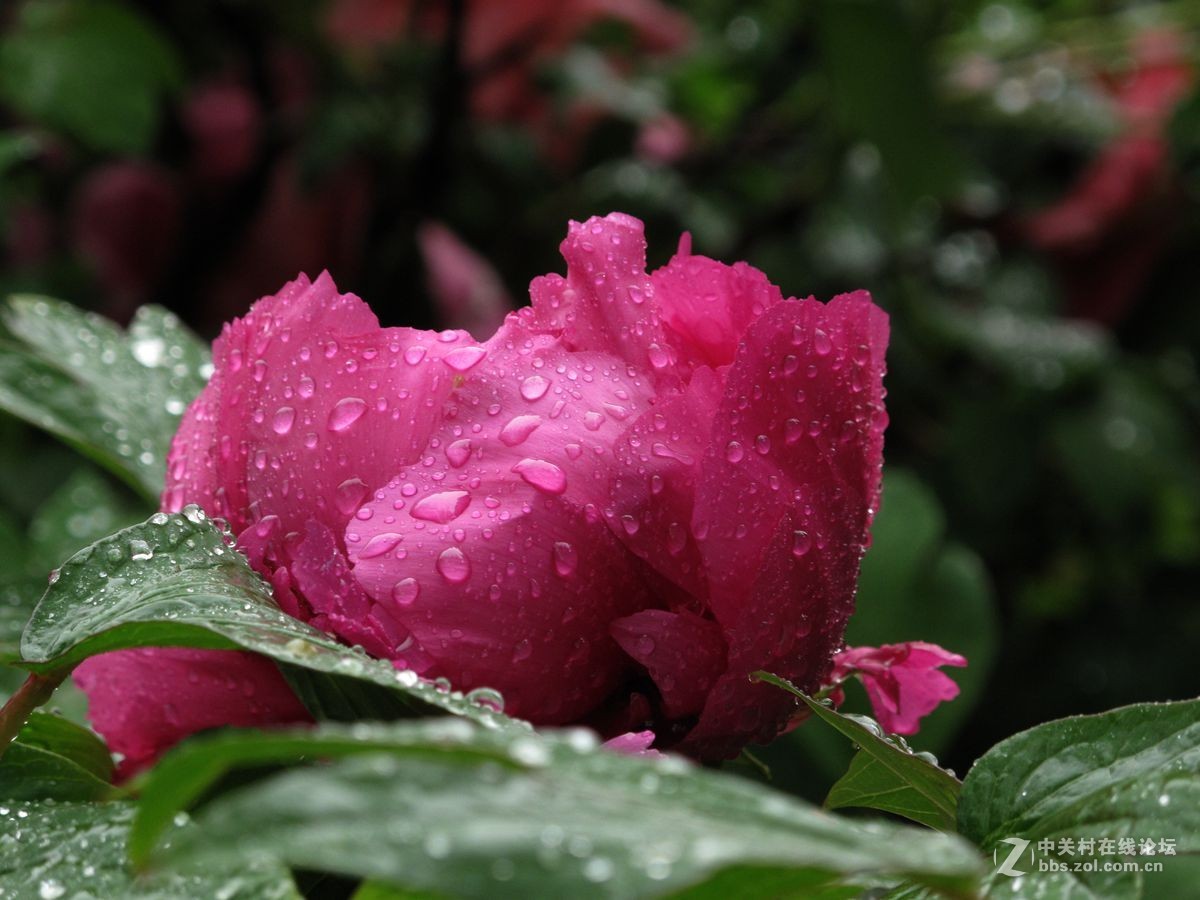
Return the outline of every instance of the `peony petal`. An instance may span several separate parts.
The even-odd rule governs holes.
[[[930,713],[941,702],[952,699],[960,692],[958,686],[936,667],[947,665],[961,667],[967,665],[965,657],[948,651],[935,644],[919,641],[873,647],[846,648],[836,655],[832,679],[839,681],[856,674],[863,682],[877,719],[890,733],[913,734],[919,730],[919,719]]]
[[[656,299],[669,334],[683,361],[715,367],[731,364],[740,339],[752,321],[783,299],[779,288],[772,284],[763,273],[743,262],[730,266],[703,256],[691,255],[689,244],[681,242],[680,250],[665,267],[655,271],[652,276]]]
[[[766,669],[813,691],[827,674],[851,609],[858,569],[879,492],[884,417],[882,380],[888,320],[865,293],[838,297],[827,305],[812,300],[777,303],[749,328],[729,372],[697,490],[693,527],[708,572],[711,608],[729,640],[728,672],[714,691],[686,746],[703,757],[731,755],[749,739],[770,740],[785,723],[790,706],[747,678],[755,669]],[[759,573],[747,592],[746,572]]]
[[[723,381],[712,370],[702,366],[694,372],[688,385],[661,398],[635,422],[612,450],[617,463],[612,472],[610,526],[618,539],[670,581],[686,591],[686,603],[700,609],[708,593],[706,575],[698,546],[691,531],[695,487],[711,434],[713,415],[721,400]]]
[[[643,222],[618,212],[601,218],[596,216],[583,223],[571,221],[567,238],[561,243],[561,252],[569,267],[566,278],[556,274],[535,278],[530,287],[532,306],[519,311],[523,324],[532,331],[559,336],[567,349],[579,351],[598,350],[623,358],[633,366],[659,374],[661,379],[673,379],[671,350],[660,317],[654,286],[646,272],[646,245]]]
[[[466,372],[421,462],[401,469],[350,521],[345,540],[358,582],[407,629],[435,663],[434,671],[449,678],[459,689],[490,686],[505,694],[507,712],[545,722],[567,722],[593,709],[615,686],[628,661],[606,633],[612,619],[651,605],[639,563],[611,535],[600,511],[607,499],[613,443],[648,403],[648,391],[639,374],[617,359],[597,353],[568,353],[550,338],[527,334],[514,319],[487,346],[487,356]]]
[[[225,726],[244,727],[310,722],[311,716],[293,693],[273,663],[266,658],[245,652],[178,648],[149,648],[113,652],[90,658],[75,670],[76,683],[88,697],[90,721],[112,750],[124,757],[118,769],[121,778],[129,777],[152,763],[159,754],[185,737],[206,729]]]
[[[718,626],[713,622],[689,613],[677,613],[650,609],[613,621],[610,632],[621,647],[635,660],[646,668],[661,693],[665,714],[673,719],[698,713],[703,706],[708,692],[725,669],[725,640]]]
[[[253,509],[260,506],[280,519],[281,535],[302,531],[312,518],[339,533],[370,490],[384,483],[401,465],[415,460],[425,445],[458,373],[444,360],[456,349],[475,345],[465,333],[436,334],[403,328],[381,329],[374,315],[356,295],[340,295],[327,273],[310,285],[303,276],[276,295],[259,301],[245,317],[227,326],[214,348],[214,377],[189,411],[171,449],[163,507],[172,512],[193,501],[224,518],[239,532],[259,517]]]
[[[626,755],[657,758],[664,755],[651,747],[656,737],[653,731],[647,730],[639,732],[630,732],[617,736],[606,741],[602,744],[602,748]]]
[[[361,646],[374,656],[387,658],[395,655],[396,648],[408,638],[407,632],[390,630],[374,613],[374,603],[355,579],[348,562],[339,547],[335,535],[326,526],[311,520],[307,525],[304,538],[291,553],[292,561],[288,568],[294,583],[293,592],[304,599],[312,613],[310,624],[324,631],[335,634],[349,643]]]

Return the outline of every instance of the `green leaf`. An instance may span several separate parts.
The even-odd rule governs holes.
[[[60,716],[42,712],[34,712],[16,739],[0,758],[0,800],[32,800],[43,799],[85,801],[102,799],[112,792],[113,763],[105,744],[92,732]]]
[[[96,150],[130,154],[146,152],[155,136],[165,95],[180,82],[180,65],[170,44],[142,17],[123,5],[103,0],[42,0],[22,5],[15,26],[0,43],[0,98],[31,120],[64,131]]]
[[[99,804],[71,803],[11,803],[0,805],[0,881],[6,898],[128,898],[132,900],[183,900],[187,898],[218,897],[228,900],[301,900],[290,877],[277,863],[262,859],[245,861],[236,868],[193,870],[154,874],[135,880],[126,863],[125,841],[134,812],[132,804],[118,802]],[[192,829],[174,826],[173,832],[180,835]]]
[[[587,730],[515,734],[484,729],[461,719],[385,725],[333,726],[279,733],[234,732],[184,743],[145,780],[133,846],[135,859],[166,865],[223,865],[262,855],[274,855],[294,866],[457,896],[635,897],[662,894],[695,885],[731,866],[760,866],[819,879],[881,873],[965,891],[980,871],[979,858],[956,837],[888,824],[860,826],[743,779],[696,767],[677,757],[645,760],[597,749],[597,739]],[[198,830],[161,842],[160,827],[233,766],[285,762],[288,757],[322,764],[290,769],[210,799],[196,814]]]
[[[805,703],[814,715],[851,740],[860,748],[845,776],[835,784],[826,800],[826,807],[837,808],[852,806],[880,809],[944,831],[955,831],[958,795],[961,785],[954,776],[919,754],[915,754],[896,738],[888,739],[876,723],[864,717],[843,715],[806,695],[785,679],[760,671],[755,677],[796,695]]]
[[[495,727],[529,728],[488,707],[489,692],[462,694],[419,679],[411,671],[397,672],[389,662],[376,660],[334,641],[318,630],[278,610],[269,587],[231,545],[233,539],[215,526],[198,507],[190,506],[178,515],[156,514],[145,523],[127,528],[84,549],[64,563],[32,614],[21,643],[22,666],[42,673],[75,666],[87,657],[113,650],[147,646],[182,646],[249,650],[270,657],[292,669],[307,669],[309,685],[329,681],[319,692],[323,696],[352,693],[358,700],[360,713],[375,711],[380,715],[437,712],[466,716]]]
[[[979,760],[965,778],[958,813],[960,831],[987,852],[1009,853],[1008,837],[1031,841],[1029,851],[1016,865],[1029,881],[1023,887],[1016,879],[993,875],[988,896],[1110,896],[1133,897],[1182,896],[1168,889],[1167,884],[1200,885],[1200,700],[1132,705],[1097,715],[1073,717],[1043,724],[999,743]],[[1072,864],[1086,857],[1047,853],[1037,848],[1040,840],[1118,839],[1127,837],[1175,840],[1177,856],[1136,857],[1133,862],[1162,861],[1163,873],[1111,873],[1039,872],[1037,860]],[[1130,861],[1127,857],[1091,855],[1087,857],[1110,862]]]
[[[92,467],[85,464],[71,473],[64,484],[39,507],[29,526],[31,572],[44,579],[46,572],[91,543],[144,519],[152,510],[143,509],[121,493]]]
[[[126,333],[102,317],[84,312],[65,302],[27,296],[11,297],[0,309],[0,318],[12,339],[0,345],[0,408],[55,434],[113,471],[150,499],[156,499],[164,483],[166,454],[185,408],[205,385],[209,366],[207,349],[167,311],[154,307],[142,307]]]

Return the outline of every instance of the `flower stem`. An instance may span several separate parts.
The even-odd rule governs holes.
[[[10,744],[17,736],[33,711],[48,701],[56,689],[71,671],[68,667],[43,674],[31,673],[21,686],[0,709],[0,758],[4,753]]]

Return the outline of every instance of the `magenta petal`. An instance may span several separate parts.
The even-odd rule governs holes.
[[[779,288],[772,284],[762,272],[743,262],[730,266],[703,256],[690,255],[690,247],[681,244],[681,249],[666,266],[653,272],[652,280],[663,321],[682,359],[716,368],[732,362],[739,340],[751,322],[783,299]]]
[[[615,620],[609,631],[627,654],[646,668],[661,693],[665,713],[673,719],[699,713],[709,691],[725,667],[725,640],[719,627],[713,622],[688,613],[677,613],[651,609]]]
[[[718,375],[706,367],[697,368],[687,386],[660,396],[654,406],[640,417],[612,449],[617,465],[613,468],[610,526],[617,538],[661,574],[686,591],[697,608],[707,596],[708,589],[703,560],[691,529],[696,484],[711,436],[713,416],[721,400],[723,384]]]
[[[340,295],[327,273],[311,284],[303,276],[273,297],[261,299],[246,316],[227,326],[214,346],[214,375],[188,413],[172,446],[162,507],[173,512],[192,501],[227,519],[236,533],[258,518],[257,509],[280,518],[281,535],[302,531],[311,518],[339,532],[370,490],[384,483],[401,464],[418,459],[458,373],[446,359],[457,349],[476,346],[464,332],[431,333],[402,328],[382,329],[368,307],[354,295]]]
[[[651,604],[639,563],[611,534],[601,511],[607,500],[613,442],[648,405],[648,389],[624,362],[599,353],[568,353],[546,336],[532,336],[513,323],[487,344],[487,357],[467,371],[420,463],[403,468],[367,502],[346,528],[346,543],[357,581],[409,631],[435,664],[432,670],[462,689],[488,685],[505,693],[506,711],[542,722],[566,722],[591,710],[614,689],[628,662],[606,631],[611,620]]]
[[[899,734],[913,734],[919,730],[919,720],[941,703],[957,696],[960,688],[946,675],[936,668],[945,665],[960,667],[968,664],[964,657],[927,642],[907,642],[877,647],[846,648],[836,655],[832,678],[838,682],[854,674],[862,680],[876,716],[886,730]]]
[[[660,757],[664,755],[651,747],[656,737],[653,731],[648,730],[639,732],[628,732],[605,741],[601,746],[605,749],[625,755],[647,757]]]
[[[709,575],[710,605],[729,639],[729,671],[710,697],[698,726],[687,740],[700,755],[728,755],[749,739],[768,740],[784,725],[789,711],[765,686],[751,684],[747,677],[758,668],[795,680],[804,690],[814,690],[827,673],[852,608],[859,563],[879,494],[883,426],[883,356],[887,338],[887,317],[862,293],[835,298],[828,306],[812,300],[783,302],[772,307],[749,328],[730,369],[698,485],[693,525]],[[755,584],[747,591],[746,572],[758,573]]]
[[[150,764],[159,754],[187,736],[206,729],[224,726],[247,727],[306,722],[312,719],[270,660],[250,653],[182,648],[150,648],[111,652],[85,660],[75,671],[76,683],[89,699],[89,719],[113,752],[123,755],[119,776],[128,777]]]
[[[620,212],[601,217],[594,217],[583,223],[572,221],[560,249],[569,267],[566,278],[556,274],[535,278],[530,287],[532,306],[519,312],[523,323],[532,331],[557,335],[568,350],[600,350],[623,358],[635,367],[668,377],[674,359],[662,324],[654,286],[646,272],[646,245],[643,222]]]
[[[311,624],[352,644],[359,645],[378,658],[394,656],[395,648],[407,638],[407,633],[388,634],[388,630],[373,614],[374,603],[354,578],[348,562],[338,546],[333,533],[322,524],[311,520],[307,525],[304,538],[291,554],[293,558],[289,566],[295,592],[304,598],[312,612]]]

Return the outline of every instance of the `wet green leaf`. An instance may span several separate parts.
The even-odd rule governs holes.
[[[143,784],[142,811],[135,826],[137,859],[153,845],[149,860],[158,864],[230,864],[259,855],[276,855],[291,865],[457,896],[494,897],[555,896],[624,898],[660,895],[698,886],[730,866],[761,867],[777,882],[788,871],[798,883],[823,884],[835,878],[875,875],[905,877],[964,891],[981,872],[977,856],[957,838],[904,826],[855,824],[743,779],[700,768],[679,758],[641,759],[598,749],[596,737],[583,730],[518,735],[485,729],[461,720],[369,726],[330,726],[281,734],[229,734],[182,744]],[[323,763],[286,770],[213,798],[194,815],[198,829],[162,845],[158,830],[229,767],[284,761],[287,755],[298,761]]]

